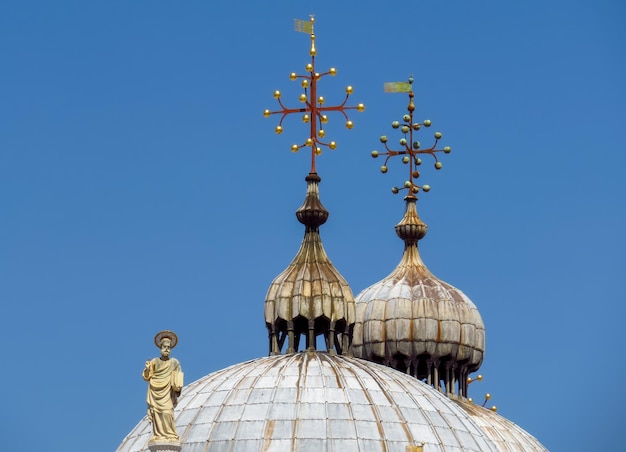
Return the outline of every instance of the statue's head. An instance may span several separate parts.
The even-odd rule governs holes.
[[[160,348],[162,358],[168,359],[170,355],[171,351],[177,344],[178,340],[177,336],[173,331],[165,330],[158,333],[157,334],[154,339],[155,345]]]
[[[161,342],[161,346],[160,348],[161,352],[161,356],[164,358],[169,358],[170,353],[172,348],[171,345],[172,341],[168,338],[164,338]]]

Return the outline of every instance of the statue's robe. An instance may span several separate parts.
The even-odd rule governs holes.
[[[179,437],[176,431],[174,417],[174,408],[183,385],[183,373],[179,361],[173,357],[166,360],[159,358],[154,358],[151,362],[150,369],[145,369],[143,373],[143,377],[149,384],[147,395],[148,415],[150,421],[152,425],[153,433],[150,441],[178,441]]]

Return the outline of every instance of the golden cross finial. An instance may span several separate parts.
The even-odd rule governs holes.
[[[310,173],[316,173],[316,156],[322,154],[322,147],[327,147],[333,151],[337,145],[335,141],[323,141],[326,135],[324,126],[328,121],[327,112],[334,111],[340,112],[346,120],[345,126],[349,129],[353,129],[353,122],[347,117],[346,110],[354,109],[361,113],[365,108],[364,104],[360,103],[355,106],[346,106],[347,100],[353,92],[352,86],[346,86],[346,96],[341,104],[333,106],[325,105],[325,98],[317,93],[317,83],[325,75],[336,76],[337,70],[331,67],[327,72],[319,73],[315,71],[315,58],[316,54],[314,28],[314,19],[312,15],[309,21],[295,19],[294,23],[296,31],[309,33],[311,37],[311,46],[310,50],[311,62],[307,64],[305,68],[307,75],[300,75],[293,72],[289,75],[292,81],[300,79],[304,93],[299,96],[299,101],[304,104],[302,108],[288,108],[281,102],[281,92],[277,90],[274,95],[278,102],[281,109],[276,111],[264,110],[264,116],[268,117],[275,114],[281,114],[280,122],[275,128],[275,132],[280,135],[283,131],[282,122],[289,114],[302,113],[302,122],[310,124],[310,134],[303,144],[293,144],[291,148],[292,152],[297,152],[304,147],[311,147],[311,168]]]
[[[430,185],[417,185],[414,180],[421,176],[418,167],[423,163],[418,155],[429,154],[434,158],[436,170],[442,169],[442,164],[438,159],[436,153],[443,152],[450,153],[451,149],[448,145],[442,149],[435,149],[442,136],[441,132],[434,133],[435,143],[430,147],[422,150],[420,141],[414,141],[413,135],[423,127],[431,127],[431,122],[428,118],[421,123],[415,122],[413,118],[415,107],[412,86],[414,80],[412,75],[407,82],[399,82],[385,83],[385,92],[407,92],[409,97],[408,114],[403,115],[403,121],[392,121],[392,128],[401,130],[404,136],[398,141],[402,149],[398,150],[390,149],[387,136],[381,136],[380,141],[384,144],[386,151],[380,153],[376,150],[372,151],[372,157],[387,156],[384,163],[380,168],[381,173],[387,173],[388,169],[387,164],[390,158],[399,155],[403,155],[402,162],[409,166],[409,178],[401,188],[393,187],[391,191],[395,194],[406,188],[409,192],[409,197],[415,198],[420,189],[427,193],[430,189]]]

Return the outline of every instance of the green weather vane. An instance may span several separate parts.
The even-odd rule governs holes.
[[[352,85],[345,88],[346,96],[341,104],[333,106],[326,105],[324,96],[318,96],[317,83],[324,75],[336,76],[337,70],[331,67],[326,73],[319,73],[315,71],[315,58],[316,54],[314,28],[314,19],[312,15],[309,21],[295,19],[295,30],[300,32],[309,33],[311,38],[311,46],[310,50],[311,62],[304,67],[308,75],[300,75],[293,72],[289,75],[292,81],[300,79],[304,93],[299,96],[299,101],[305,105],[301,108],[288,108],[281,102],[281,92],[277,90],[273,94],[282,109],[276,111],[264,110],[264,116],[268,117],[275,114],[281,114],[280,122],[275,128],[275,132],[280,135],[283,131],[282,122],[289,114],[302,113],[302,122],[310,124],[310,134],[303,144],[293,144],[291,148],[292,152],[297,152],[302,148],[311,147],[311,168],[310,173],[316,173],[316,156],[322,154],[322,147],[327,147],[332,150],[336,149],[336,141],[321,141],[325,138],[326,133],[323,127],[328,121],[327,112],[336,111],[342,113],[346,121],[345,126],[349,129],[353,129],[353,123],[348,117],[346,110],[354,109],[361,113],[365,108],[364,104],[360,103],[355,106],[346,106],[347,100],[353,92]]]
[[[438,170],[442,168],[442,164],[438,159],[436,153],[443,152],[450,153],[451,149],[448,145],[442,149],[436,149],[438,142],[442,136],[441,132],[434,132],[435,143],[429,148],[422,149],[420,141],[414,141],[413,135],[423,127],[431,127],[431,122],[428,118],[421,123],[413,121],[415,107],[414,102],[414,94],[412,90],[413,77],[411,76],[407,82],[399,82],[385,83],[385,92],[407,92],[409,96],[408,113],[403,116],[403,121],[392,121],[392,128],[399,129],[405,136],[398,141],[402,149],[394,150],[389,148],[387,135],[380,136],[380,142],[384,144],[386,151],[380,153],[376,150],[372,151],[372,157],[387,156],[384,163],[380,168],[381,173],[387,173],[388,169],[387,164],[391,157],[402,155],[402,162],[409,166],[409,178],[401,188],[393,187],[392,191],[395,195],[401,190],[407,189],[410,197],[415,197],[421,188],[425,193],[431,189],[429,185],[418,185],[413,181],[421,176],[418,167],[423,163],[419,155],[430,154],[435,160],[435,168]]]

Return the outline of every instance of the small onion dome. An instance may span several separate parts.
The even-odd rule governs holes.
[[[547,452],[546,448],[533,436],[513,422],[488,409],[464,399],[454,399],[457,404],[469,414],[471,419],[476,423],[490,440],[498,445],[500,450],[511,450],[527,452]]]
[[[418,242],[426,233],[427,227],[418,216],[416,208],[416,198],[409,196],[406,200],[406,211],[402,220],[396,227],[397,234],[405,242],[404,253],[400,263],[392,273],[381,281],[362,291],[356,298],[357,316],[354,331],[352,352],[354,356],[385,364],[424,380],[435,387],[444,389],[447,394],[454,394],[456,384],[460,395],[467,397],[467,376],[478,368],[482,362],[485,346],[485,334],[483,321],[476,307],[462,291],[435,277],[421,260],[418,249]]]
[[[280,354],[285,341],[288,340],[287,353],[297,353],[301,335],[305,335],[307,349],[312,350],[316,348],[316,337],[323,334],[328,352],[341,354],[347,352],[351,344],[351,334],[355,319],[355,308],[354,297],[347,282],[331,263],[323,247],[318,227],[328,219],[328,212],[323,206],[319,198],[318,185],[321,180],[317,174],[313,173],[307,176],[307,193],[304,203],[296,212],[298,220],[306,226],[305,235],[298,253],[288,267],[274,279],[267,292],[265,303],[265,319],[270,341],[270,354]]]

